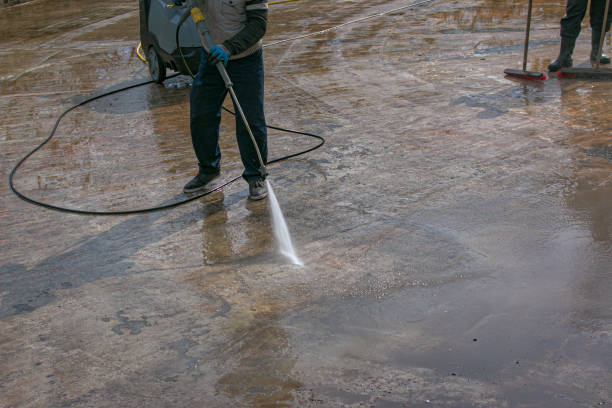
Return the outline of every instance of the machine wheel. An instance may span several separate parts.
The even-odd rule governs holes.
[[[166,67],[164,62],[157,52],[154,46],[151,46],[148,51],[147,57],[150,75],[152,80],[158,83],[162,83],[166,78]]]

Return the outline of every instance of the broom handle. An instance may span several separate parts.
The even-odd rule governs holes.
[[[606,33],[606,28],[607,22],[610,3],[610,0],[607,0],[606,3],[603,19],[603,24],[601,32],[597,58],[596,71],[599,71],[600,65],[600,61],[603,47]]]
[[[523,67],[523,71],[526,71],[527,66],[528,50],[529,46],[530,30],[531,24],[532,6],[533,0],[529,0],[528,9],[527,23],[526,34],[524,50]],[[609,2],[611,0],[607,0],[609,4]]]

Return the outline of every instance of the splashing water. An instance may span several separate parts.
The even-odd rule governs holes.
[[[274,235],[279,245],[279,249],[280,253],[289,259],[294,265],[303,266],[303,264],[297,256],[292,241],[288,228],[276,197],[270,183],[266,179],[266,184],[269,194],[269,203],[273,221],[273,229]]]

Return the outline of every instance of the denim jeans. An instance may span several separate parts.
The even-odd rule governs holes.
[[[206,174],[220,172],[221,151],[218,143],[222,104],[228,92],[224,83],[216,67],[207,63],[208,53],[202,52],[199,70],[194,79],[190,94],[190,124],[192,141],[195,153],[199,162],[199,171]],[[267,163],[267,131],[265,118],[263,97],[264,89],[264,75],[262,49],[246,57],[229,61],[226,67],[235,92],[250,126],[265,164]],[[249,134],[240,117],[236,111],[236,136],[244,168],[243,177],[247,179],[260,177],[260,164]]]

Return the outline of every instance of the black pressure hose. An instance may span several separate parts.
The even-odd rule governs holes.
[[[115,216],[141,214],[170,209],[196,200],[220,190],[232,183],[241,178],[240,175],[224,183],[213,189],[197,195],[169,204],[133,210],[119,211],[92,211],[69,208],[46,203],[29,197],[18,191],[14,185],[14,176],[19,168],[36,152],[46,144],[53,138],[61,120],[71,111],[101,98],[141,86],[155,82],[151,80],[117,89],[87,98],[81,102],[72,106],[61,113],[49,135],[46,139],[24,156],[12,169],[9,176],[9,185],[13,193],[23,200],[29,203],[53,210],[75,214],[84,215]],[[268,125],[268,128],[283,132],[311,137],[319,140],[318,144],[308,149],[268,161],[268,164],[272,164],[287,160],[307,153],[317,149],[325,143],[325,139],[319,135]],[[176,74],[167,78],[169,79],[177,76],[180,74]],[[234,113],[224,108],[227,112]]]

